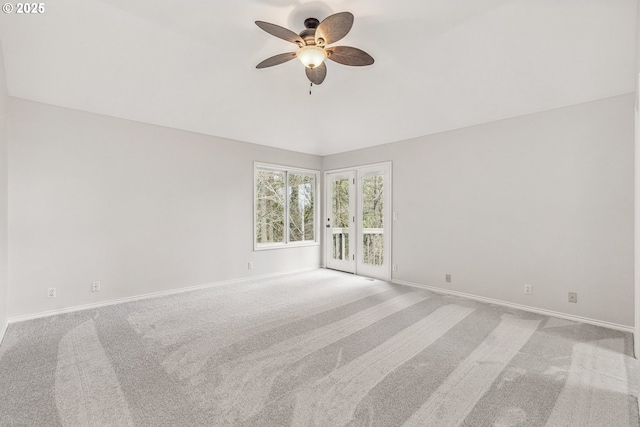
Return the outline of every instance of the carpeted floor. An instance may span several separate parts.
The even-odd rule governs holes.
[[[35,320],[10,325],[0,351],[0,426],[99,426],[441,426],[638,426],[636,362],[632,357],[632,336],[626,333],[533,314],[326,270],[265,280],[247,282]]]

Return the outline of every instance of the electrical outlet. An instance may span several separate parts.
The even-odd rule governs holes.
[[[253,269],[253,262],[248,262],[248,269]]]
[[[56,296],[56,288],[48,288],[47,293],[47,298],[55,298]]]
[[[397,264],[393,264],[392,266],[392,270],[395,272],[399,271],[398,270],[398,268]]]
[[[531,295],[532,293],[532,285],[525,284],[524,287],[524,294]]]
[[[569,292],[568,295],[568,302],[573,303],[577,303],[577,293],[575,292]]]
[[[445,281],[450,283],[451,281],[451,274],[446,274],[445,277]]]
[[[92,292],[100,292],[101,288],[101,282],[99,281],[95,281],[93,282],[92,283]]]
[[[398,220],[398,212],[393,212],[393,220]]]

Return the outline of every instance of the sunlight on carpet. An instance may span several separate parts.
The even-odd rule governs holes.
[[[218,286],[191,292],[12,324],[0,349],[0,426],[9,426],[420,426],[639,426],[636,379],[638,362],[632,357],[632,334],[530,313],[327,270]]]

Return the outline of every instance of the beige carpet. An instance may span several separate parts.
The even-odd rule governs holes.
[[[10,326],[0,350],[0,426],[86,426],[542,426],[638,426],[636,360],[632,358],[632,338],[630,334],[514,310],[326,270],[253,281],[14,324]]]

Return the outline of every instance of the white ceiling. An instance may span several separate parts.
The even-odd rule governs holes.
[[[9,94],[16,97],[117,117],[314,154],[325,155],[420,136],[635,91],[636,55],[636,0],[351,0],[339,1],[269,0],[46,0],[44,15],[0,14],[0,38],[4,54]],[[294,45],[265,33],[253,23],[260,19],[301,32],[306,17],[321,19],[340,11],[350,11],[356,16],[352,31],[336,45],[351,45],[365,50],[376,59],[370,67],[348,67],[329,61],[327,79],[309,95],[309,83],[298,60],[258,71],[254,66],[267,57],[296,50]]]

